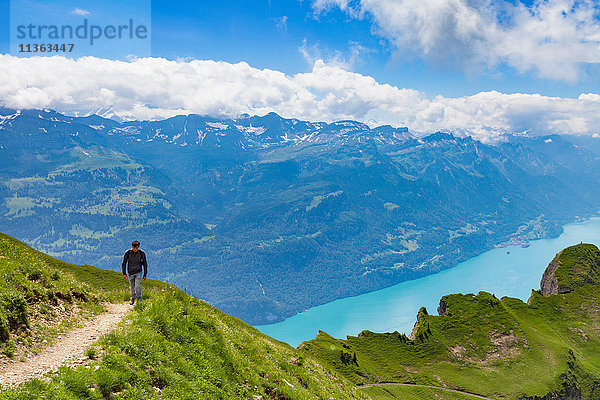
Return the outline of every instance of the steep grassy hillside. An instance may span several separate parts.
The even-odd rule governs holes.
[[[600,399],[600,251],[594,245],[581,244],[566,249],[559,253],[549,266],[543,278],[541,291],[533,291],[527,304],[513,298],[498,299],[489,293],[448,295],[441,298],[438,316],[429,315],[423,307],[418,314],[418,320],[410,337],[396,332],[381,334],[364,331],[357,337],[338,340],[321,331],[314,340],[303,343],[300,347],[304,354],[313,355],[357,384],[380,382],[401,382],[452,388],[497,399]],[[383,387],[364,389],[375,398],[419,398],[409,394],[422,389],[403,386],[388,390]],[[438,394],[443,398],[456,398],[445,395]]]
[[[88,354],[90,359],[85,366],[61,369],[58,373],[42,381],[36,380],[15,388],[4,388],[0,393],[0,399],[120,399],[237,399],[314,399],[318,398],[351,399],[368,398],[330,368],[315,362],[313,358],[262,334],[250,326],[184,293],[173,286],[159,281],[147,280],[143,285],[144,301],[130,313],[120,328],[101,340]],[[102,311],[102,303],[108,301],[124,301],[129,296],[121,274],[85,265],[68,264],[41,253],[6,235],[0,235],[0,324],[2,335],[0,341],[5,357],[43,351],[43,340],[52,339],[57,324],[63,323],[65,330],[76,320]],[[73,311],[62,317],[60,310]]]
[[[119,329],[103,338],[87,353],[88,359],[84,365],[74,368],[63,367],[54,375],[13,388],[0,389],[0,399],[144,399],[161,398],[184,399],[428,399],[472,399],[474,394],[494,399],[599,399],[600,395],[600,252],[594,245],[582,244],[564,249],[552,261],[543,277],[540,291],[534,291],[527,304],[512,298],[498,299],[489,293],[448,295],[441,298],[438,317],[421,308],[414,331],[408,336],[396,332],[381,334],[364,331],[358,336],[339,341],[322,332],[313,340],[304,343],[296,350],[263,334],[241,321],[161,281],[147,280],[143,287],[145,300],[127,315]],[[103,311],[105,302],[127,301],[126,283],[119,273],[98,269],[92,266],[68,264],[39,252],[6,235],[0,235],[0,344],[4,357],[23,357],[38,352],[79,321]],[[384,385],[358,388],[354,386],[382,382],[408,383],[413,385]]]

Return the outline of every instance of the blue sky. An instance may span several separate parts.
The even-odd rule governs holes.
[[[13,1],[59,5],[70,17],[108,15],[119,18],[151,13],[151,59],[134,59],[121,55],[113,58],[94,53],[95,59],[48,57],[24,59],[9,53],[9,1],[0,0],[0,73],[0,104],[15,108],[50,108],[70,114],[95,113],[122,119],[159,119],[188,112],[223,117],[276,112],[285,117],[325,121],[353,119],[374,125],[386,123],[405,126],[416,132],[451,130],[490,140],[507,133],[552,133],[600,136],[600,3],[596,0],[323,0],[151,1],[151,6],[123,9],[118,0],[17,0]],[[85,10],[74,15],[70,8]]]
[[[151,56],[151,0],[138,0],[124,3],[118,0],[104,0],[100,2],[93,0],[13,0],[10,5],[10,30],[12,37],[10,52],[14,54],[19,54],[24,46],[45,43],[73,44],[68,56],[73,57],[79,57],[92,54],[101,57],[115,57],[124,58],[135,51],[138,56]],[[90,29],[85,38],[71,37],[68,40],[41,40],[40,36],[49,39],[49,30],[43,30],[44,27],[53,26],[61,27],[68,26],[75,31],[86,23]],[[116,30],[110,30],[110,35],[116,37],[120,35],[118,40],[102,40],[102,29],[107,26],[114,26]],[[129,37],[129,31],[139,27],[143,30],[139,31],[141,38]],[[119,31],[116,27],[120,25],[125,27]],[[90,32],[95,29],[93,39]],[[66,36],[72,31],[65,31]],[[128,26],[131,18],[131,28]]]
[[[278,0],[186,1],[174,1],[153,0],[152,5],[152,56],[171,59],[184,58],[219,60],[233,63],[244,61],[254,67],[274,69],[289,74],[308,71],[313,67],[300,50],[304,49],[313,57],[320,57],[328,61],[336,59],[351,63],[345,68],[374,77],[379,83],[387,83],[403,88],[413,88],[424,92],[429,96],[464,96],[494,89],[504,93],[537,93],[548,96],[576,97],[581,93],[599,90],[599,69],[594,66],[585,67],[583,75],[575,81],[538,77],[534,71],[518,72],[510,66],[500,64],[489,70],[476,69],[467,71],[452,62],[440,63],[414,56],[404,57],[394,54],[389,40],[375,33],[373,17],[368,14],[361,18],[355,18],[337,7],[329,7],[325,12],[317,13],[311,1]],[[0,15],[0,52],[7,53],[9,49],[8,20],[9,3],[3,0]],[[356,56],[351,54],[360,48]]]
[[[372,76],[380,82],[422,90],[430,95],[461,96],[489,90],[496,90],[508,93],[538,93],[551,96],[575,97],[599,86],[597,71],[576,82],[537,78],[531,73],[518,73],[509,67],[503,66],[492,72],[486,71],[466,72],[453,65],[440,65],[412,57],[408,59],[396,59],[392,56],[389,41],[373,33],[372,18],[354,19],[338,8],[332,8],[324,14],[316,15],[311,1],[277,0],[238,0],[222,2],[202,1],[161,2],[155,0],[152,5],[153,19],[153,55],[170,58],[187,57],[235,62],[244,61],[255,67],[275,69],[288,73],[304,72],[311,68],[299,50],[303,45],[309,48],[318,48],[321,56],[332,59],[337,53],[343,58],[350,58],[352,45],[366,48],[352,66],[353,71]],[[286,18],[285,28],[278,22]]]

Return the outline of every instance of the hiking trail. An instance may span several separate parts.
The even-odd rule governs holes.
[[[61,365],[82,363],[88,358],[83,356],[86,348],[95,342],[102,336],[112,331],[132,307],[127,304],[107,304],[107,312],[100,314],[89,320],[83,322],[84,326],[72,330],[57,339],[56,343],[24,361],[12,360],[7,364],[0,367],[0,384],[4,386],[15,386],[36,378],[40,379],[49,372],[56,371]]]
[[[382,383],[367,384],[355,386],[358,388],[376,387],[387,386],[399,386],[416,387],[420,387],[433,389],[437,390],[446,391],[473,397],[476,398],[488,400],[495,400],[490,398],[475,394],[461,391],[459,390],[441,387],[427,385],[413,384],[401,383],[386,382]]]

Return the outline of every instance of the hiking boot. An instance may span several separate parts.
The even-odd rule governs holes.
[[[135,299],[133,298],[131,299],[129,304],[132,305],[134,305]]]

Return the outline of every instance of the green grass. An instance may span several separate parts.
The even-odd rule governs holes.
[[[0,400],[28,399],[249,399],[258,396],[269,399],[368,399],[354,385],[336,372],[286,344],[272,339],[240,320],[186,294],[172,285],[154,280],[146,280],[143,284],[144,300],[121,322],[121,328],[100,339],[98,343],[86,351],[87,365],[74,368],[63,368],[43,381],[33,380],[18,387],[0,390]],[[0,312],[13,318],[28,320],[32,309],[43,310],[51,300],[50,293],[71,294],[71,300],[80,306],[99,307],[102,302],[119,302],[128,298],[127,283],[119,273],[103,270],[87,265],[68,264],[39,252],[8,236],[0,235],[0,270],[4,279],[0,282],[3,291],[12,293],[18,300],[0,303]],[[20,337],[18,329],[9,328],[9,337]],[[81,292],[86,294],[84,299],[74,295]],[[10,338],[3,343],[12,343]]]
[[[53,294],[77,300],[83,296],[85,302],[126,300],[128,296],[128,283],[120,273],[101,269],[88,265],[80,265],[70,264],[33,249],[25,244],[7,235],[0,233],[0,290],[4,291],[19,292],[26,298],[37,299],[43,302],[52,300]],[[166,284],[157,280],[149,279],[144,282],[144,295],[150,296],[159,288],[164,288]]]
[[[68,265],[36,251],[6,235],[0,234],[0,351],[12,358],[16,347],[51,338],[52,333],[56,333],[73,321],[64,321],[46,329],[36,330],[32,336],[31,331],[35,328],[32,323],[39,316],[52,321],[52,306],[63,306],[72,307],[76,305],[85,312],[99,311],[98,304],[104,296],[91,288],[87,283],[78,279],[69,269]]]
[[[51,172],[49,176],[52,176],[67,172],[71,172],[81,170],[99,170],[117,167],[130,171],[143,168],[141,164],[135,162],[126,155],[107,150],[99,146],[91,146],[83,150],[84,149],[73,148],[69,150],[71,160],[71,164],[63,164]],[[84,154],[83,151],[87,151],[88,155]]]
[[[7,217],[22,217],[35,214],[36,213],[32,210],[38,207],[51,207],[56,204],[60,204],[60,199],[56,198],[46,198],[18,197],[13,195],[13,197],[7,197],[5,200],[5,206],[8,208]]]
[[[448,400],[476,400],[477,397],[451,392],[439,389],[435,389],[420,387],[398,386],[377,386],[375,387],[368,387],[360,390],[364,393],[370,396],[374,400],[389,400],[393,399],[412,400],[423,400],[427,399]]]
[[[579,245],[564,250],[559,257],[561,264],[556,274],[560,282],[573,288],[570,293],[545,297],[534,291],[528,304],[513,298],[498,299],[489,293],[447,295],[443,297],[448,316],[432,316],[421,308],[413,341],[398,332],[381,334],[364,331],[358,336],[339,341],[323,332],[296,350],[261,333],[237,318],[228,315],[164,282],[149,279],[143,283],[144,301],[129,314],[118,329],[107,335],[86,352],[87,366],[63,368],[43,381],[34,380],[16,388],[0,390],[0,400],[27,399],[155,399],[252,399],[255,395],[268,399],[434,399],[462,400],[475,397],[435,389],[412,386],[384,386],[356,389],[355,385],[380,382],[399,382],[451,388],[496,399],[523,399],[552,393],[559,399],[579,390],[583,399],[600,398],[600,251],[592,245]],[[39,252],[6,235],[0,235],[0,325],[5,333],[0,342],[6,355],[17,347],[30,345],[22,336],[33,335],[29,329],[32,320],[51,315],[53,302],[75,305],[89,315],[102,311],[102,303],[127,301],[127,283],[119,273],[89,266],[69,264]],[[70,328],[76,321],[68,321],[52,328],[56,332]]]
[[[595,246],[582,244],[565,249],[559,258],[561,265],[557,272],[558,281],[575,289],[570,293],[545,297],[534,291],[528,305],[514,298],[498,299],[484,291],[476,295],[449,295],[442,298],[450,316],[432,316],[420,310],[415,341],[397,333],[378,334],[365,331],[358,337],[350,337],[346,340],[335,339],[322,332],[313,340],[302,344],[302,351],[315,356],[357,384],[362,384],[382,381],[444,386],[499,399],[515,399],[530,396],[543,396],[550,392],[564,395],[566,387],[578,388],[586,400],[600,398],[600,252]],[[357,362],[350,362],[344,354],[353,356]]]
[[[123,330],[111,333],[100,341],[103,355],[101,361],[90,364],[90,368],[80,367],[74,370],[64,368],[47,383],[32,382],[20,388],[0,392],[0,399],[72,398],[110,398],[149,399],[159,398],[176,399],[244,399],[262,395],[266,398],[295,399],[329,398],[342,399],[365,398],[347,381],[308,357],[302,356],[294,349],[265,336],[242,322],[175,289],[165,289],[164,294],[146,302],[128,317]]]

